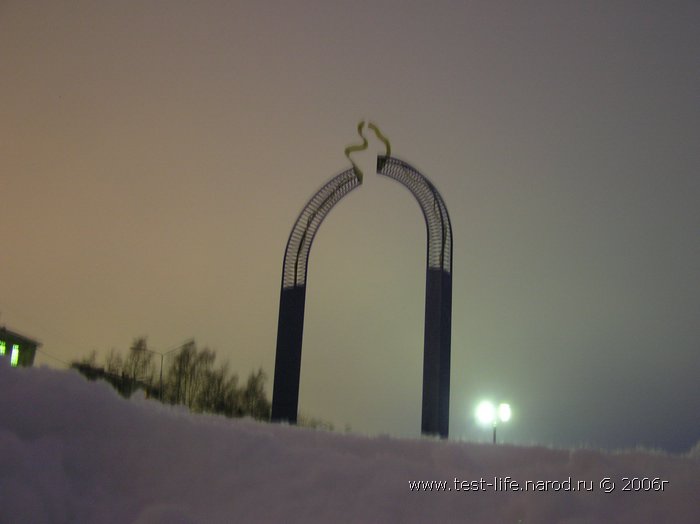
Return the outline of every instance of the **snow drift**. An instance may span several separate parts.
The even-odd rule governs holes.
[[[412,522],[535,523],[700,523],[700,505],[697,499],[700,462],[696,452],[682,457],[645,451],[606,453],[586,449],[562,450],[534,447],[521,447],[347,435],[195,414],[144,399],[123,400],[105,383],[90,383],[75,372],[47,369],[15,369],[0,359],[0,523],[196,523],[241,522]],[[604,478],[614,482],[615,490],[605,493]],[[580,490],[566,490],[568,480]]]

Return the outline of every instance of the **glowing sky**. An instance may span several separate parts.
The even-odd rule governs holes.
[[[510,442],[614,447],[641,444],[684,451],[700,438],[700,205],[700,5],[696,2],[538,2],[388,2],[56,2],[0,0],[0,323],[42,340],[44,352],[65,361],[114,348],[125,350],[136,336],[147,335],[151,346],[162,351],[192,336],[243,375],[260,365],[272,376],[283,249],[295,217],[315,189],[349,166],[343,152],[360,118],[372,118],[391,139],[395,155],[414,165],[435,183],[448,205],[454,230],[451,437],[487,441],[491,434],[475,424],[472,410],[482,397],[511,402],[514,417],[498,435]],[[373,175],[374,156],[384,150],[376,140],[358,159],[366,172],[364,185],[336,206],[319,231],[310,258],[300,404],[301,411],[362,432],[419,435],[426,230],[418,206],[402,186]],[[37,364],[61,365],[41,354]]]

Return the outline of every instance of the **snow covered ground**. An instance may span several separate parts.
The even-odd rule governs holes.
[[[0,358],[0,523],[163,523],[286,522],[463,522],[486,523],[700,523],[700,454],[697,447],[685,457],[642,451],[607,453],[583,449],[568,450],[402,439],[337,434],[219,417],[195,415],[141,398],[125,401],[104,383],[90,383],[76,373],[47,369],[14,369]],[[436,491],[437,484],[410,485],[414,481],[446,481],[445,491]],[[616,489],[606,494],[606,479],[610,479]]]

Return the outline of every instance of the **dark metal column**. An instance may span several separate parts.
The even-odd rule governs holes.
[[[437,434],[444,438],[448,437],[449,429],[450,362],[451,350],[451,274],[442,270],[429,268],[426,273],[426,300],[424,338],[423,384],[423,403],[421,429],[423,434]]]
[[[450,220],[445,203],[437,190],[427,178],[407,163],[389,156],[380,156],[377,160],[377,173],[394,179],[402,184],[413,194],[421,208],[426,222],[427,239],[426,299],[424,338],[422,416],[421,429],[422,433],[447,438],[449,431],[449,416],[451,337],[452,283],[452,233]]]
[[[309,253],[314,238],[320,225],[332,208],[347,194],[361,184],[355,170],[351,168],[337,175],[313,195],[296,220],[289,237],[284,255],[278,327],[271,416],[271,421],[287,421],[294,424],[297,420],[306,289],[306,281]]]
[[[274,378],[273,389],[273,398],[271,416],[271,421],[281,421],[285,420],[291,423],[296,423],[297,419],[303,333],[306,286],[300,286],[281,290]]]

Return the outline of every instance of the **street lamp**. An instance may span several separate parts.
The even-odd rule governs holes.
[[[164,352],[161,352],[150,349],[147,349],[147,351],[160,355],[160,382],[159,391],[160,401],[163,402],[163,362],[164,356],[185,346],[194,343],[194,339],[189,339],[181,344],[175,347]]]
[[[485,426],[492,425],[493,429],[493,444],[496,444],[496,433],[498,421],[505,422],[511,419],[512,412],[509,404],[505,403],[501,403],[497,407],[489,401],[483,401],[477,406],[476,413],[476,417],[480,424]]]

